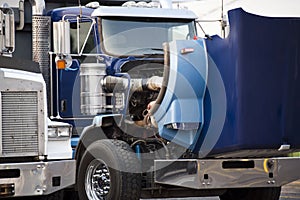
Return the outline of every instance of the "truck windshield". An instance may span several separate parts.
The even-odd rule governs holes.
[[[163,42],[169,42],[173,40],[181,40],[192,39],[196,34],[195,24],[193,20],[171,19],[164,19],[164,21],[161,19],[152,18],[138,19],[132,18],[120,20],[120,18],[116,19],[112,18],[104,18],[100,19],[101,27],[102,49],[108,54],[121,56],[138,55],[159,54],[163,54],[162,48]]]

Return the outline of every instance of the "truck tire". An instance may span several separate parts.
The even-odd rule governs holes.
[[[220,200],[279,200],[281,191],[281,187],[276,187],[272,188],[252,188],[232,189],[228,189],[227,192],[220,196]]]
[[[77,179],[78,193],[80,200],[98,200],[102,199],[109,200],[137,200],[140,198],[141,184],[140,162],[133,151],[127,143],[117,140],[102,140],[96,141],[89,146],[83,155],[80,162]]]

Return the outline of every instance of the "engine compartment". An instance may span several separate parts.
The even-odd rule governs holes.
[[[117,74],[114,76],[108,76],[104,78],[103,85],[106,91],[116,94],[115,96],[119,96],[119,97],[123,95],[126,100],[121,101],[125,104],[122,107],[127,108],[126,115],[126,120],[133,121],[136,125],[144,127],[145,126],[155,126],[155,122],[151,121],[150,110],[157,99],[162,83],[164,67],[163,60],[137,60],[135,61],[128,61],[123,64],[120,68],[121,73]],[[115,104],[120,103],[120,101],[111,101],[113,107],[121,107]]]
[[[143,91],[131,91],[129,102],[129,108],[128,106],[130,118],[135,122],[135,124],[140,126],[151,125],[149,121],[149,111],[151,108],[151,104],[156,101],[160,89],[156,90],[152,90],[147,87],[144,87]],[[122,67],[122,72],[126,72],[133,78],[137,78],[148,79],[155,76],[159,77],[163,77],[163,63],[148,62],[142,63],[144,62],[127,62]],[[162,84],[158,82],[157,84]]]

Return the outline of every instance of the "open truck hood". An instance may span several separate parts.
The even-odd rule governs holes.
[[[264,17],[250,14],[240,9],[235,9],[229,12],[230,28],[230,35],[225,39],[215,36],[205,42],[207,50],[207,58],[205,53],[198,54],[197,59],[188,56],[190,63],[197,63],[198,68],[200,63],[208,59],[208,76],[203,109],[197,98],[186,104],[177,103],[182,100],[173,96],[170,101],[167,92],[159,110],[154,114],[159,125],[159,131],[161,136],[200,153],[202,157],[215,155],[224,156],[253,156],[282,155],[291,150],[300,149],[300,103],[300,77],[299,73],[300,67],[300,18],[280,18]],[[192,92],[198,95],[203,94],[201,76],[192,78],[184,75],[194,73],[179,60],[170,64],[170,70],[176,70],[177,75],[174,77],[170,76],[167,89],[175,93],[178,86],[180,93],[188,94]],[[177,131],[170,132],[167,126],[170,122],[178,122],[185,117],[192,121],[196,120],[204,126],[191,134],[186,131]],[[191,90],[182,89],[182,79],[178,79],[179,75],[185,77],[191,87]],[[175,45],[173,49],[185,47],[184,41]],[[177,112],[181,111],[181,117],[177,118]],[[282,151],[284,146],[286,151]]]

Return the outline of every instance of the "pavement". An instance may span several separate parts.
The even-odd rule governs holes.
[[[283,187],[281,192],[281,196],[280,200],[300,200],[300,180],[298,180]]]
[[[283,187],[282,188],[280,200],[300,200],[300,180],[293,182]],[[154,199],[157,200],[219,200],[219,197],[199,197],[197,198],[172,198],[158,199]],[[151,199],[146,199],[149,200],[153,200]],[[146,200],[145,198],[144,200]]]
[[[293,182],[283,187],[282,188],[280,200],[300,200],[300,180]],[[219,200],[219,197],[198,197],[196,198],[173,198],[155,199],[142,199],[145,200]],[[13,200],[40,200],[44,198],[31,197],[25,198],[26,197],[21,197],[19,198],[13,198]],[[11,200],[9,199],[2,199],[5,200]],[[69,198],[66,199],[69,200]],[[73,198],[72,200],[74,200]],[[255,200],[254,198],[253,200]]]

